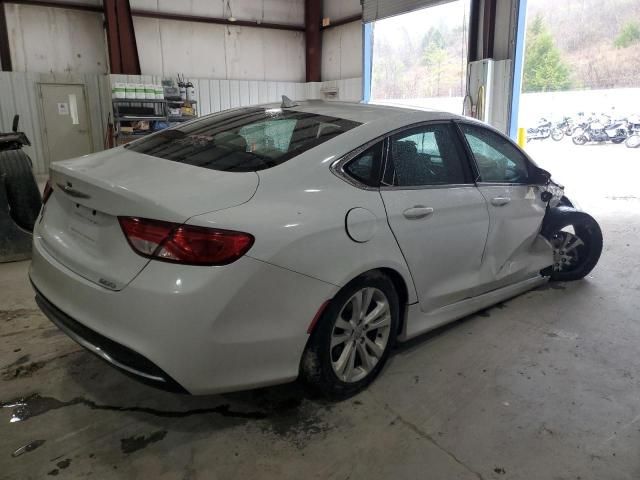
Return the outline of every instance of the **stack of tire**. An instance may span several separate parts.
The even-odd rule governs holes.
[[[6,192],[9,214],[14,223],[24,230],[32,232],[41,207],[41,195],[33,172],[31,159],[20,149],[0,151],[0,179]],[[6,207],[0,206],[0,212],[7,211]]]

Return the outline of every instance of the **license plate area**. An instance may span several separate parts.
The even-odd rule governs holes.
[[[70,206],[68,228],[69,234],[77,241],[92,247],[98,247],[102,236],[102,232],[107,225],[113,220],[111,216],[76,203]]]

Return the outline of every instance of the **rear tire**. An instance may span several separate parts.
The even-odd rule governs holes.
[[[589,214],[572,209],[564,209],[556,214],[543,228],[541,233],[554,246],[554,264],[545,274],[549,275],[552,281],[572,281],[582,279],[592,271],[600,258],[603,246],[603,238],[599,224]],[[569,227],[573,227],[573,233],[569,232]]]
[[[399,319],[399,298],[391,279],[378,272],[371,272],[355,279],[344,287],[329,303],[310,338],[302,358],[301,367],[301,376],[303,380],[329,398],[336,400],[347,398],[363,390],[377,377],[387,360],[396,338]],[[367,304],[362,308],[358,309],[358,297],[361,304]]]
[[[562,129],[558,128],[554,128],[552,131],[551,136],[554,141],[559,141],[563,139],[564,135],[564,133]]]
[[[9,204],[10,214],[15,223],[26,231],[32,231],[41,208],[41,196],[32,169],[31,159],[21,150],[0,151],[0,178],[4,183]]]

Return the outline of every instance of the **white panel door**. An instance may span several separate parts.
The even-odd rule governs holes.
[[[91,138],[91,129],[85,96],[84,86],[75,84],[41,84],[40,88],[43,116],[43,126],[45,141],[45,147],[48,153],[49,162],[81,156],[93,152],[93,147]]]

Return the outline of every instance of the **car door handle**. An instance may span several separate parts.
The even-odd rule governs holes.
[[[503,206],[508,204],[511,200],[511,198],[507,197],[495,197],[491,199],[491,204],[495,206]]]
[[[434,209],[430,207],[420,206],[418,205],[404,210],[403,214],[405,218],[410,219],[420,219],[426,217],[430,215],[434,212]]]

